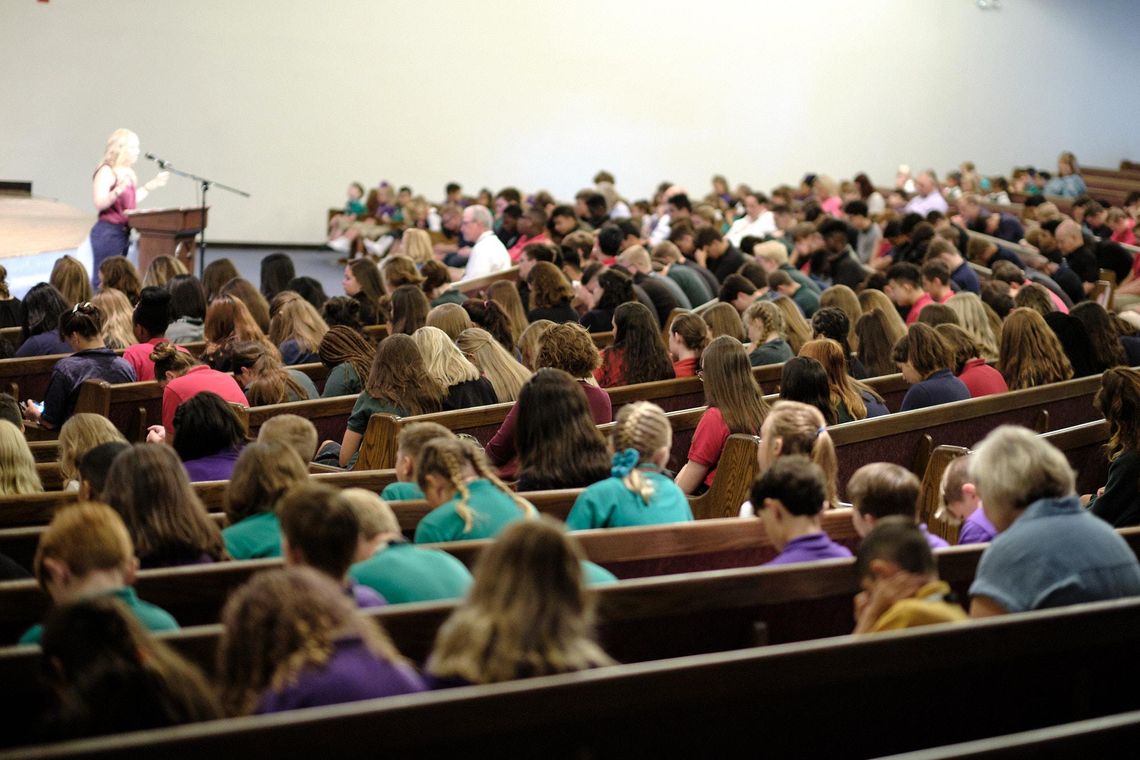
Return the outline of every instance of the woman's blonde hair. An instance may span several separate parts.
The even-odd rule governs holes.
[[[745,325],[747,326],[754,322],[760,323],[762,330],[761,341],[773,332],[783,339],[787,338],[787,329],[783,312],[771,301],[761,300],[753,303],[748,307],[744,314]]]
[[[346,636],[358,636],[374,656],[402,665],[404,660],[375,620],[359,614],[351,600],[332,579],[310,567],[289,567],[261,572],[234,593],[226,604],[222,617],[224,629],[217,652],[217,670],[221,683],[221,699],[226,713],[234,717],[251,713],[266,690],[279,690],[296,681],[303,670],[325,666],[334,652],[337,640]]]
[[[846,357],[840,344],[835,340],[828,338],[820,338],[805,343],[798,355],[815,359],[822,365],[827,376],[832,404],[838,409],[841,402],[853,420],[860,420],[867,417],[867,407],[858,384],[850,375]]]
[[[779,400],[773,405],[766,420],[769,440],[761,441],[761,445],[774,449],[776,437],[781,440],[780,456],[797,455],[807,456],[822,469],[827,479],[827,500],[832,509],[838,507],[838,462],[834,444],[826,428],[826,422],[820,410],[811,405],[789,400]]]
[[[512,281],[503,280],[492,283],[489,287],[487,293],[490,300],[498,304],[506,314],[509,320],[512,342],[517,345],[522,333],[529,324],[526,311],[524,308],[516,286]]]
[[[858,341],[855,331],[855,325],[864,312],[858,297],[852,289],[845,285],[837,284],[825,289],[820,296],[820,308],[834,307],[839,309],[847,315],[849,327],[847,339],[848,345],[852,351],[858,351]]]
[[[91,281],[85,266],[77,259],[69,255],[65,255],[57,259],[52,269],[49,281],[60,293],[69,308],[76,304],[92,300],[92,290]]]
[[[657,405],[647,401],[639,401],[624,405],[618,413],[613,432],[613,445],[615,460],[628,450],[637,451],[638,458],[622,478],[624,485],[648,504],[654,492],[653,485],[637,467],[644,461],[652,458],[662,447],[668,451],[672,444],[672,430],[671,425],[663,409]]]
[[[64,481],[81,480],[78,460],[90,450],[102,444],[116,441],[126,443],[126,438],[104,415],[89,413],[76,413],[65,422],[59,431],[59,468]]]
[[[163,255],[153,259],[145,272],[142,282],[143,287],[153,286],[164,287],[174,277],[188,274],[186,267],[180,260],[173,256]]]
[[[517,343],[517,347],[521,355],[523,365],[532,371],[537,370],[537,359],[545,332],[556,324],[551,320],[541,319],[530,323],[520,336]]]
[[[462,332],[457,339],[456,344],[461,351],[490,382],[499,401],[504,402],[516,400],[523,386],[530,378],[532,373],[515,360],[490,333],[480,328],[472,328]]]
[[[613,660],[601,649],[593,638],[594,598],[583,582],[582,552],[561,524],[547,517],[511,524],[481,556],[476,567],[474,583],[465,601],[441,627],[426,669],[437,677],[462,679],[475,684],[490,683],[576,671],[613,664]]]
[[[445,332],[435,327],[426,326],[416,330],[412,337],[423,358],[428,375],[445,389],[462,382],[480,379],[479,369],[467,359]]]
[[[504,493],[513,501],[523,515],[530,517],[536,515],[536,510],[529,502],[510,490],[498,476],[487,460],[484,453],[469,441],[459,439],[437,438],[426,443],[417,458],[416,469],[417,484],[425,491],[428,484],[427,475],[435,475],[448,481],[460,497],[455,507],[455,511],[465,524],[464,532],[471,532],[479,513],[470,503],[471,496],[467,483],[470,475],[487,480]]]
[[[413,228],[405,230],[402,237],[402,253],[418,265],[434,259],[433,249],[428,231]]]
[[[35,465],[35,461],[22,432],[9,421],[0,419],[0,496],[22,495],[42,492],[43,488]]]
[[[1073,368],[1058,338],[1038,311],[1026,308],[1014,308],[1003,323],[999,368],[1010,390],[1018,390],[1069,379],[1073,377]]]
[[[109,288],[96,293],[90,301],[104,314],[101,336],[106,346],[119,351],[137,343],[133,328],[133,309],[127,296],[120,290]]]
[[[799,308],[793,300],[786,296],[780,296],[771,302],[783,313],[785,325],[785,337],[793,351],[797,354],[804,344],[812,339],[812,333],[810,325],[804,318]]]
[[[114,169],[118,168],[124,154],[126,146],[131,140],[138,141],[138,135],[129,129],[119,128],[112,132],[107,141],[103,156],[102,163]]]
[[[269,338],[273,344],[279,346],[289,339],[295,340],[299,348],[308,353],[318,353],[322,340],[330,328],[315,307],[294,291],[283,291],[273,299]]]
[[[437,328],[441,330],[452,340],[465,330],[474,326],[469,314],[462,306],[454,303],[445,303],[432,308],[428,313],[426,320],[426,326]]]
[[[987,313],[985,304],[975,293],[961,292],[952,296],[946,303],[958,315],[960,327],[972,336],[979,346],[980,356],[989,362],[996,361],[999,355],[999,334],[995,334],[992,323]]]
[[[907,327],[893,302],[880,290],[869,288],[859,292],[858,299],[864,314],[875,309],[882,313],[887,322],[889,331],[895,342],[906,333]]]

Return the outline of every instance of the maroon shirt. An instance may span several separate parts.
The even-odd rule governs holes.
[[[486,447],[485,451],[491,462],[500,468],[500,473],[505,477],[513,477],[517,465],[514,461],[517,455],[516,440],[518,405],[517,400],[496,433]],[[581,380],[577,381],[585,392],[593,420],[597,424],[612,422],[612,406],[609,394],[604,390]]]

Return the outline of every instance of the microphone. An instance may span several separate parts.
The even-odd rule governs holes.
[[[155,162],[161,167],[159,168],[166,168],[167,162],[160,158],[159,158],[153,153],[148,152],[144,154],[146,158]]]

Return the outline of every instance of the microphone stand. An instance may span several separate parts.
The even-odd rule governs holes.
[[[198,263],[198,278],[202,278],[204,271],[207,246],[205,227],[207,204],[207,193],[212,185],[222,189],[246,198],[251,197],[249,193],[225,184],[184,171],[177,169],[169,162],[148,154],[147,157],[156,162],[160,169],[196,182],[200,184],[203,226],[200,232]]]

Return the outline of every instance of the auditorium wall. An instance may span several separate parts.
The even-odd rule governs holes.
[[[766,189],[812,170],[847,176],[864,169],[879,183],[890,183],[899,161],[944,171],[969,158],[984,172],[1007,172],[1015,162],[1051,167],[1061,149],[1072,149],[1088,165],[1113,165],[1123,157],[1140,159],[1140,107],[1133,80],[1140,67],[1132,0],[1001,0],[999,10],[980,10],[974,0],[804,0],[800,2],[585,0],[559,4],[532,0],[383,2],[372,0],[50,0],[0,0],[0,179],[32,179],[37,193],[90,209],[89,180],[110,131],[124,125],[141,133],[144,147],[184,168],[248,190],[248,200],[211,190],[211,235],[216,241],[307,242],[323,238],[325,207],[342,203],[348,181],[405,183],[437,200],[446,181],[458,180],[468,191],[511,184],[570,197],[602,167],[614,172],[626,197],[644,197],[663,178],[703,195],[713,172]],[[193,205],[195,186],[177,178],[147,205]],[[155,170],[143,160],[144,180]]]

